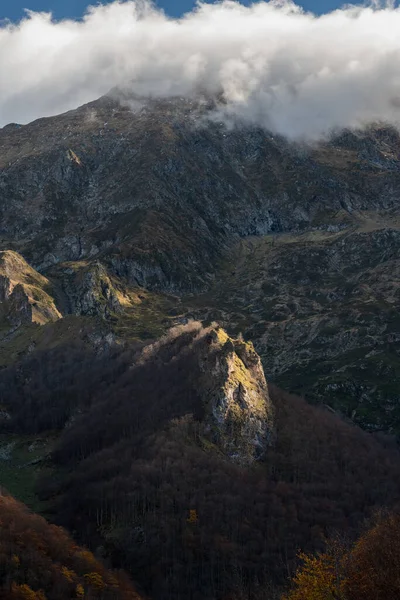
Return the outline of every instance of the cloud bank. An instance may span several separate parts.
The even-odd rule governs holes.
[[[359,126],[371,121],[381,120],[396,124],[400,122],[400,10],[391,2],[362,8],[350,6],[320,17],[305,12],[291,2],[274,0],[246,7],[231,1],[214,4],[199,4],[195,10],[179,19],[172,19],[146,2],[127,1],[89,8],[82,21],[53,22],[50,14],[29,12],[19,24],[2,23],[0,29],[0,127],[10,122],[26,123],[38,117],[54,115],[95,99],[118,85],[129,86],[135,94],[155,96],[192,96],[200,91],[212,94],[224,94],[227,113],[293,138],[317,138],[333,128]]]

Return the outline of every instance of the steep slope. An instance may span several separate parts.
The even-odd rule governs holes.
[[[269,398],[268,389],[260,359],[256,353],[252,344],[239,340],[233,340],[220,328],[210,330],[206,337],[206,347],[200,351],[201,385],[203,400],[211,412],[207,418],[206,431],[210,429],[213,440],[231,459],[242,464],[252,463],[254,459],[263,457],[268,446],[272,444],[274,438],[273,425],[273,411]],[[215,353],[214,348],[220,350]]]
[[[161,336],[168,328],[175,324],[176,319],[179,315],[179,299],[169,294],[153,292],[140,287],[114,275],[106,265],[97,259],[60,263],[50,268],[46,271],[57,292],[57,302],[64,314],[72,314],[78,316],[101,318],[104,326],[107,324],[115,337],[120,340],[128,340],[133,338],[148,339],[155,339]]]
[[[156,365],[155,381],[150,385],[161,386],[164,378],[166,387],[175,374],[178,379],[165,398],[158,398],[151,417],[156,421],[158,412],[163,423],[162,405],[169,402],[173,411],[192,409],[202,417],[202,434],[232,461],[247,464],[261,458],[273,440],[273,410],[269,399],[268,390],[260,360],[251,343],[229,338],[224,331],[218,328],[203,329],[200,323],[193,323],[173,329],[164,338],[135,355],[135,346],[125,350],[117,347],[112,351],[98,355],[77,342],[48,352],[36,353],[25,361],[2,372],[0,379],[0,392],[10,391],[7,398],[4,392],[6,413],[0,421],[3,431],[11,432],[38,433],[44,430],[59,430],[83,412],[89,409],[102,388],[102,383],[111,384],[117,372],[124,373],[131,360],[136,366],[127,376],[137,377],[136,389],[140,391],[140,378],[144,378],[142,396],[151,391],[145,388],[151,361]],[[185,398],[194,395],[188,407],[179,404],[179,393]],[[184,361],[190,362],[190,372],[178,375]],[[53,389],[57,394],[57,403],[53,402]],[[98,418],[90,413],[84,418]],[[87,442],[89,449],[91,442],[89,435]],[[27,390],[26,381],[31,384]]]
[[[398,314],[397,268],[400,178],[399,173],[400,133],[380,123],[360,131],[345,131],[315,146],[295,145],[260,129],[238,126],[230,128],[208,117],[217,100],[148,100],[126,97],[117,92],[76,110],[20,127],[7,126],[0,131],[0,211],[2,222],[0,248],[17,251],[54,284],[54,298],[61,313],[106,319],[118,337],[155,339],[170,325],[188,316],[217,319],[237,335],[241,330],[254,341],[268,377],[285,387],[325,401],[366,427],[400,431],[398,408]],[[38,321],[58,316],[52,307],[50,316],[36,298],[27,302],[18,286],[15,299],[25,320],[30,320],[30,306]],[[177,295],[193,295],[182,305]]]
[[[59,345],[64,345],[75,339],[86,341],[89,348],[98,350],[102,347],[106,348],[113,344],[138,339],[156,339],[180,319],[179,303],[177,297],[165,294],[152,292],[123,281],[108,271],[104,265],[96,259],[61,263],[48,270],[46,277],[31,267],[20,254],[14,251],[0,251],[0,367],[11,364],[30,353]]]
[[[218,327],[203,328],[197,322],[176,328],[159,341],[141,348],[116,348],[100,355],[78,347],[44,351],[0,372],[0,395],[12,388],[7,407],[10,417],[2,422],[3,431],[46,437],[49,428],[59,434],[36,488],[52,519],[76,532],[78,538],[115,565],[125,567],[154,600],[200,600],[241,596],[262,600],[270,599],[286,581],[288,573],[295,567],[298,548],[312,551],[321,549],[323,536],[333,528],[353,536],[365,516],[383,504],[390,506],[400,501],[400,458],[396,446],[342,422],[338,417],[272,388],[267,389],[261,365],[252,345],[230,337]]]
[[[186,309],[196,318],[216,319],[236,334],[240,332],[254,341],[267,374],[282,387],[306,394],[308,398],[325,402],[367,428],[400,431],[399,395],[400,377],[398,356],[400,351],[400,287],[400,231],[397,219],[370,215],[359,225],[337,232],[314,232],[299,234],[285,234],[263,237],[250,237],[233,247],[221,265],[216,281],[207,294],[185,299]]]
[[[47,322],[52,322],[60,318],[61,314],[55,305],[49,280],[29,266],[25,260],[15,252],[3,250],[0,254],[0,299],[2,315],[13,325],[17,327],[22,324],[33,323],[43,324]]]
[[[205,287],[221,249],[234,236],[302,229],[313,226],[329,226],[337,211],[345,211],[339,225],[351,220],[354,211],[396,209],[399,184],[398,165],[399,135],[389,128],[373,128],[362,133],[350,133],[317,148],[297,147],[262,130],[239,127],[227,131],[223,124],[207,121],[210,103],[174,99],[167,101],[149,100],[130,108],[128,100],[121,104],[116,98],[107,97],[61,116],[36,121],[21,128],[4,128],[0,131],[2,204],[1,208],[3,244],[19,250],[40,270],[56,262],[105,256],[115,272],[143,285],[172,290]]]
[[[5,600],[65,600],[69,598],[89,598],[106,600],[141,600],[136,592],[126,576],[108,570],[86,549],[76,545],[63,529],[48,524],[42,517],[33,514],[11,497],[2,493],[0,497],[0,517],[1,521],[0,540],[0,596]]]

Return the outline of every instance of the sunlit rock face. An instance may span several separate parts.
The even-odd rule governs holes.
[[[252,462],[263,457],[268,446],[272,444],[274,439],[273,416],[273,408],[269,397],[268,388],[260,360],[252,344],[230,338],[222,328],[214,328],[204,337],[204,348],[199,357],[202,375],[200,380],[204,403],[206,408],[205,431],[212,441],[233,461],[244,464]]]
[[[42,324],[55,321],[62,317],[56,306],[52,293],[51,285],[48,279],[36,271],[17,253],[13,251],[1,251],[0,256],[0,313],[3,318],[14,327],[18,327],[23,324],[34,323]]]

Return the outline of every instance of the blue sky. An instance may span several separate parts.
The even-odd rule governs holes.
[[[37,11],[52,11],[56,19],[67,17],[77,18],[81,16],[88,4],[95,4],[97,0],[0,0],[0,19],[6,18],[16,21],[22,17],[24,8],[26,8]],[[340,0],[299,0],[297,3],[302,5],[306,9],[318,13],[329,12],[334,9],[339,7],[344,3]],[[158,0],[156,3],[172,16],[177,16],[190,10],[194,4],[193,0]]]

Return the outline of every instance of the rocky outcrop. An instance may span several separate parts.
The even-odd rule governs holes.
[[[33,313],[32,306],[30,303],[29,298],[21,284],[17,284],[8,298],[6,312],[7,310],[7,318],[14,327],[18,327],[24,324],[32,322],[32,317]]]
[[[85,261],[61,264],[50,270],[53,280],[58,282],[58,286],[62,293],[60,300],[66,313],[85,316],[97,316],[106,319],[115,314],[122,313],[123,307],[129,306],[129,300],[120,284],[112,280],[105,266],[95,259],[93,262]]]
[[[13,327],[17,328],[21,325],[34,322],[41,324],[54,321],[60,318],[61,314],[55,305],[54,299],[47,291],[52,291],[49,280],[31,268],[22,256],[12,251],[2,251],[0,255],[0,299],[1,313]]]
[[[205,430],[212,440],[233,461],[243,464],[250,463],[263,457],[268,446],[272,444],[274,439],[273,418],[273,409],[269,396],[268,389],[260,359],[251,343],[229,338],[223,329],[212,329],[204,338],[209,351],[201,359],[201,367],[203,374],[201,381],[207,413]]]
[[[202,435],[233,461],[242,464],[249,464],[263,457],[266,450],[274,441],[274,430],[273,407],[269,397],[268,388],[260,360],[252,344],[239,340],[230,338],[222,328],[216,326],[208,329],[198,329],[196,343],[189,347],[194,354],[198,368],[194,369],[193,374],[196,378],[196,389],[203,403]],[[194,325],[190,323],[179,329],[181,339],[193,330]],[[177,338],[174,343],[181,346],[182,342]]]
[[[260,359],[251,343],[229,337],[225,331],[215,323],[205,328],[199,321],[190,321],[186,324],[174,327],[160,340],[144,348],[141,361],[160,366],[165,377],[171,365],[174,372],[173,384],[179,392],[180,386],[184,386],[187,407],[183,408],[183,414],[195,417],[195,438],[207,450],[211,450],[222,454],[229,460],[242,465],[249,465],[263,458],[268,448],[275,441],[274,411]]]

